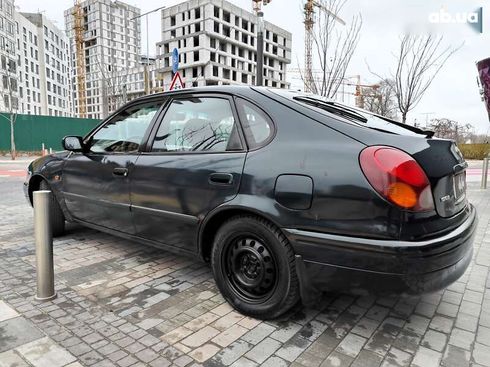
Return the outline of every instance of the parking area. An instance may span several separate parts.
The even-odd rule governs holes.
[[[28,159],[15,162],[0,161],[0,366],[162,366],[295,366],[299,367],[350,366],[362,367],[379,366],[490,366],[490,190],[480,190],[481,162],[471,162],[468,172],[468,198],[477,207],[479,218],[473,262],[462,278],[443,291],[418,297],[377,298],[369,296],[356,297],[346,294],[325,294],[315,308],[305,308],[300,305],[279,319],[265,322],[245,317],[233,310],[220,295],[214,282],[209,266],[200,262],[74,225],[68,225],[68,234],[54,241],[55,280],[58,297],[52,301],[41,303],[34,300],[36,284],[32,209],[27,205],[21,190]]]

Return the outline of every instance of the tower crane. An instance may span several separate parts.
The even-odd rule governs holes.
[[[315,8],[317,7],[321,10],[325,12],[330,16],[336,21],[345,26],[345,21],[324,6],[316,0],[306,0],[304,7],[304,14],[305,18],[304,22],[305,26],[305,61],[304,68],[305,66],[304,89],[307,92],[312,92],[314,80],[312,70],[312,57],[313,35],[313,29],[315,22]]]
[[[84,25],[83,27],[84,18],[83,11],[80,0],[75,0],[72,14],[73,16],[73,29],[75,37],[76,60],[77,80],[78,102],[78,111],[79,117],[86,117],[86,87],[85,66],[84,43]]]

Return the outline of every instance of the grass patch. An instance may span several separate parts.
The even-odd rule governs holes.
[[[458,144],[458,146],[462,153],[465,159],[470,159],[481,160],[488,156],[489,153],[490,155],[490,144]]]

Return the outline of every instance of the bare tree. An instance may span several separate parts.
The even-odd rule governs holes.
[[[17,84],[17,80],[8,73],[15,74],[16,70],[16,66],[15,61],[8,59],[8,64],[7,68],[8,72],[2,76],[3,89],[8,93],[1,95],[3,99],[4,104],[8,117],[0,115],[9,121],[10,127],[10,148],[11,159],[14,160],[16,159],[15,130],[15,123],[17,118],[19,103],[17,93],[18,88]]]
[[[308,78],[308,75],[301,75],[303,80],[310,79],[307,82],[311,84],[310,88],[313,93],[332,98],[335,96],[344,79],[346,72],[359,40],[362,23],[362,18],[360,14],[353,16],[348,26],[339,26],[338,20],[338,16],[347,0],[317,0],[318,14],[312,34],[313,38],[314,47],[321,73],[314,78]]]
[[[108,113],[112,113],[127,102],[128,69],[124,69],[118,68],[112,65],[104,65],[96,55],[95,61],[101,76],[102,89],[103,93],[103,100],[107,107]]]
[[[408,112],[412,110],[420,101],[422,97],[429,87],[434,79],[445,63],[462,45],[456,48],[448,47],[442,47],[443,36],[435,37],[431,35],[405,35],[401,40],[399,52],[397,56],[397,62],[396,71],[393,77],[394,87],[398,108],[401,114],[402,122],[406,123]]]
[[[473,128],[472,124],[463,124],[453,120],[446,118],[436,118],[431,120],[430,130],[434,131],[434,136],[441,138],[452,139],[459,143],[464,143],[470,140],[474,137]]]
[[[362,93],[361,93],[363,100],[364,108],[370,111],[388,118],[395,119],[397,118],[397,105],[393,80],[385,80],[379,82],[376,87],[362,88]]]

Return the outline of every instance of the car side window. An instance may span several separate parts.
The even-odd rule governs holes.
[[[167,111],[155,136],[151,152],[221,152],[238,150],[242,149],[234,116],[228,99],[213,97],[193,97],[173,100]]]
[[[266,144],[272,136],[274,132],[273,124],[269,117],[263,111],[253,104],[241,98],[236,98],[237,106],[246,138],[250,149],[257,148]]]
[[[88,144],[91,152],[98,153],[130,153],[138,151],[139,147],[148,128],[154,116],[162,105],[162,102],[153,102],[142,104],[129,107],[118,114],[114,117],[91,137]]]

